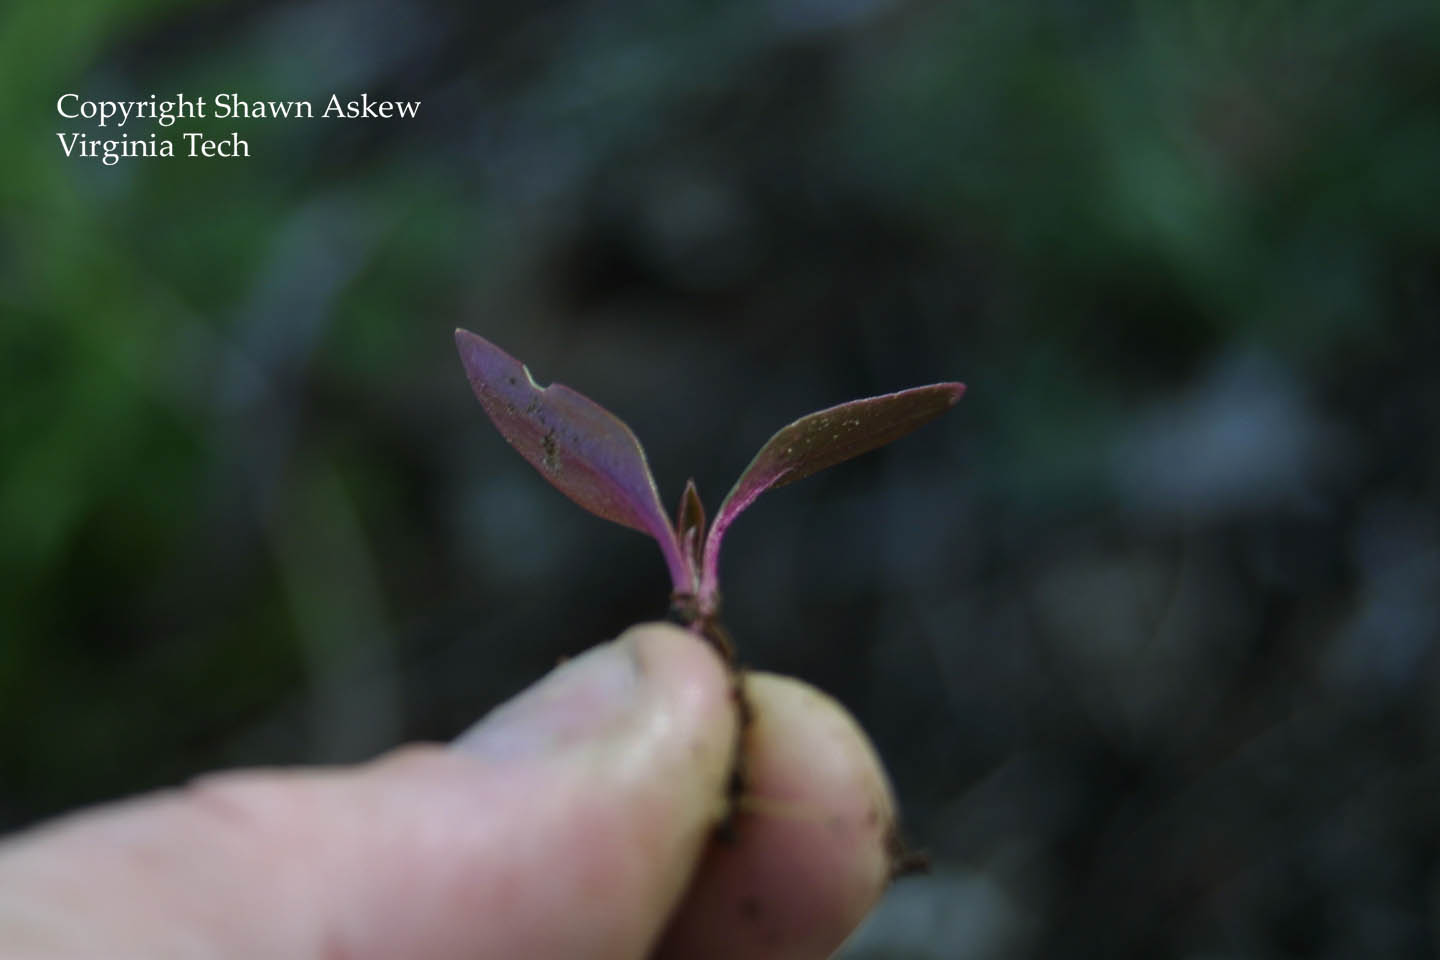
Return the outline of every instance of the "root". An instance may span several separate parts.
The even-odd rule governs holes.
[[[748,734],[754,722],[754,710],[745,687],[745,670],[729,660],[731,687],[731,698],[736,710],[736,723],[730,770],[726,780],[726,805],[724,817],[716,828],[716,836],[721,842],[735,842],[737,818],[742,811],[747,784],[747,744]]]
[[[726,629],[714,617],[699,617],[684,624],[711,644],[725,661],[730,682],[730,695],[736,711],[735,734],[729,771],[725,783],[725,813],[714,830],[715,839],[723,844],[737,841],[738,819],[743,814],[753,814],[796,821],[820,821],[825,812],[809,805],[772,800],[748,794],[747,756],[748,738],[755,721],[755,710],[746,688],[747,670],[737,662],[734,645]],[[885,833],[884,841],[889,862],[889,881],[893,882],[903,876],[930,872],[930,858],[924,850],[913,848],[905,841],[897,821],[892,821]],[[672,611],[679,619],[693,612],[678,604]]]
[[[904,876],[929,873],[931,865],[930,857],[925,850],[910,847],[903,837],[897,823],[892,825],[886,836],[886,849],[889,860],[889,879],[891,883]]]
[[[672,594],[667,619],[692,631],[714,648],[725,664],[730,683],[730,696],[736,711],[736,726],[729,771],[725,783],[726,806],[724,816],[716,828],[716,837],[725,842],[734,842],[736,822],[747,783],[746,771],[747,735],[754,721],[754,710],[745,688],[745,670],[737,661],[735,646],[729,634],[714,612],[703,612],[694,595],[677,592]]]

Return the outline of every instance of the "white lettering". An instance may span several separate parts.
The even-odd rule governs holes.
[[[217,141],[207,140],[202,132],[186,132],[181,135],[187,140],[190,157],[213,157],[230,158],[250,156],[248,142],[241,139],[236,131],[226,139]]]
[[[370,119],[415,118],[422,101],[372,101],[367,93],[362,93],[361,99],[342,102],[336,94],[331,95],[322,116],[326,118],[358,118]]]
[[[75,156],[100,160],[105,166],[114,166],[122,158],[145,157],[173,157],[173,144],[169,139],[159,140],[153,132],[145,139],[131,138],[126,134],[121,134],[120,139],[92,139],[80,132],[67,134],[61,133],[57,134],[66,157]]]

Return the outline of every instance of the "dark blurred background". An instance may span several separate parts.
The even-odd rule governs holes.
[[[654,544],[569,504],[501,441],[469,393],[450,336],[462,324],[619,413],[643,439],[668,504],[693,474],[711,510],[766,436],[799,414],[850,398],[948,378],[971,386],[957,410],[897,445],[763,498],[733,529],[724,565],[728,620],[748,663],[811,680],[858,714],[892,771],[913,839],[934,855],[934,874],[900,882],[845,957],[1430,957],[1439,918],[1440,445],[1440,7],[1432,0],[911,2],[907,0],[733,0],[723,3],[91,2],[19,2],[0,13],[0,827],[232,764],[357,760],[408,738],[447,738],[565,656],[665,611],[668,581]],[[249,160],[64,159],[56,140],[56,96],[123,100],[178,92],[213,97],[422,99],[415,121],[279,120],[177,124],[249,140]]]

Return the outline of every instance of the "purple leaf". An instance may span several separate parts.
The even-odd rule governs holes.
[[[651,534],[661,546],[676,590],[694,591],[694,579],[665,512],[640,443],[624,422],[581,394],[561,384],[539,387],[525,366],[486,339],[459,328],[455,335],[461,359],[474,393],[501,435],[556,488],[590,512],[619,524]]]
[[[705,543],[700,590],[701,608],[713,612],[718,605],[718,559],[721,542],[728,527],[761,493],[797,480],[893,441],[933,419],[957,403],[965,388],[963,384],[950,382],[912,388],[898,392],[844,403],[803,417],[777,432],[760,450],[722,503]]]

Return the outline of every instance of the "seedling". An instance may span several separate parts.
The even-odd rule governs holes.
[[[767,490],[783,486],[895,440],[943,413],[957,402],[966,387],[958,382],[939,383],[844,403],[800,418],[773,435],[750,463],[722,503],[708,532],[704,508],[693,480],[687,482],[673,525],[667,516],[640,443],[625,422],[589,399],[561,383],[541,388],[524,365],[486,339],[462,329],[456,331],[457,346],[472,389],[497,429],[545,478],[583,508],[610,521],[650,534],[658,543],[672,578],[671,617],[712,642],[733,665],[734,647],[720,622],[719,559],[724,535],[737,516]]]
[[[579,393],[560,383],[541,388],[524,365],[483,337],[458,329],[455,337],[464,367],[477,398],[502,436],[552,484],[585,509],[610,521],[648,533],[659,545],[672,578],[671,618],[708,640],[726,659],[738,716],[733,757],[727,785],[728,813],[719,827],[720,837],[734,837],[735,817],[746,789],[745,737],[754,716],[731,640],[720,622],[719,560],[722,538],[736,517],[767,490],[785,485],[900,438],[955,405],[965,389],[963,383],[939,383],[841,404],[800,418],[770,437],[728,493],[707,532],[705,512],[693,479],[685,486],[673,524],[668,518],[639,440],[622,420]],[[925,868],[925,857],[907,850],[894,823],[887,831],[892,877]]]

